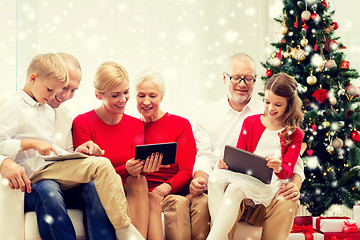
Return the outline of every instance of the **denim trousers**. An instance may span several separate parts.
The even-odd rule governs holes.
[[[34,211],[36,212],[39,231],[41,238],[45,240],[76,240],[75,230],[67,213],[67,209],[80,209],[83,213],[83,222],[87,239],[98,240],[111,240],[116,239],[115,230],[108,217],[101,203],[93,182],[80,184],[67,190],[62,191],[60,185],[56,182],[52,180],[43,180],[32,184],[32,193],[25,193],[25,211]]]

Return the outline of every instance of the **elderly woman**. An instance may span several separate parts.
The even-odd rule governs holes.
[[[196,145],[191,126],[188,120],[182,117],[165,112],[160,109],[160,104],[164,96],[165,90],[164,82],[162,76],[158,73],[150,70],[146,70],[139,75],[135,81],[137,94],[137,108],[144,123],[145,133],[145,144],[150,144],[172,142],[177,142],[177,155],[175,164],[171,164],[168,168],[160,168],[159,171],[145,174],[149,189],[150,195],[150,218],[148,240],[160,239],[164,239],[161,220],[161,213],[163,210],[165,217],[165,231],[166,239],[191,239],[190,220],[190,215],[189,211],[175,211],[179,205],[189,205],[189,201],[185,196],[188,192],[188,186],[192,176],[192,171],[195,159],[196,151]]]
[[[139,231],[146,240],[149,221],[149,202],[147,182],[142,172],[158,170],[158,168],[148,164],[145,167],[143,162],[134,159],[135,146],[144,144],[144,128],[141,121],[124,113],[125,107],[129,97],[129,79],[126,70],[121,66],[114,62],[105,62],[98,67],[94,83],[96,97],[101,101],[100,107],[76,117],[73,122],[73,130],[74,146],[76,147],[86,142],[91,141],[98,145],[104,152],[103,156],[108,158],[112,163],[117,173],[121,176],[129,206],[131,220],[133,224]]]

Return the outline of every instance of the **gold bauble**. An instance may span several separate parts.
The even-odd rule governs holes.
[[[303,40],[302,38],[300,42],[301,46],[305,47],[306,45],[307,47],[308,42],[309,41],[305,38],[303,38]]]
[[[284,24],[280,26],[279,32],[284,35],[288,32],[288,27]]]
[[[317,78],[313,75],[311,75],[307,77],[307,82],[309,85],[313,85],[317,82]]]
[[[301,18],[305,20],[306,21],[310,19],[311,15],[310,11],[306,10],[301,13]]]
[[[336,66],[336,64],[334,60],[327,60],[325,64],[325,67],[329,69],[330,69]]]
[[[330,122],[326,121],[325,120],[322,124],[325,128],[330,126]]]
[[[293,48],[292,50],[292,54],[293,58],[299,61],[303,61],[306,57],[306,52],[302,49],[299,47],[297,48]]]

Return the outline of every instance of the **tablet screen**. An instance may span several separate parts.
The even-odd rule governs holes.
[[[163,157],[161,165],[163,165],[174,164],[176,160],[176,155],[177,143],[175,142],[172,142],[168,143],[151,144],[143,145],[139,145],[135,147],[135,159],[145,160],[149,156],[153,153],[162,153]]]

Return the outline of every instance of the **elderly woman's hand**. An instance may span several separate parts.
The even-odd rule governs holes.
[[[125,167],[128,173],[133,176],[138,176],[142,170],[143,168],[143,161],[136,160],[133,158],[129,160],[126,163]]]
[[[149,155],[145,161],[144,166],[144,167],[142,171],[145,172],[155,172],[159,170],[161,166],[162,158],[163,158],[163,154],[159,154],[157,151],[157,153],[153,153],[150,157]]]

